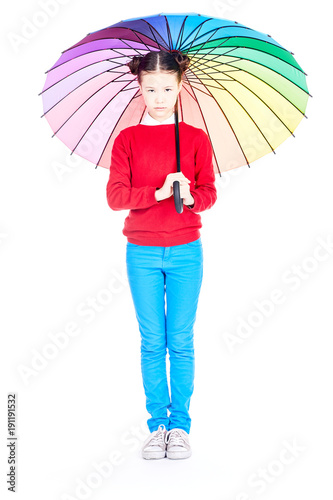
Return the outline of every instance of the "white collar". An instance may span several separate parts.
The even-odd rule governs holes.
[[[174,113],[168,118],[161,122],[155,119],[147,112],[146,116],[145,117],[141,122],[141,124],[146,125],[153,125],[170,124],[174,124],[175,122],[175,113]]]

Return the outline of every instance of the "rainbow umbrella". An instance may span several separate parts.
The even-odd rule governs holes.
[[[304,72],[290,52],[268,35],[259,32],[233,21],[205,16],[196,13],[178,14],[160,14],[142,18],[128,19],[89,34],[79,42],[63,52],[58,60],[47,73],[42,95],[44,116],[49,123],[55,135],[75,153],[98,166],[109,168],[114,139],[122,129],[140,123],[146,113],[146,107],[135,76],[131,74],[126,64],[133,55],[145,55],[148,51],[178,50],[188,55],[191,61],[190,66],[183,76],[183,86],[178,98],[179,110],[182,120],[205,131],[212,143],[214,171],[218,173],[248,164],[274,150],[291,135],[304,116],[309,95]]]

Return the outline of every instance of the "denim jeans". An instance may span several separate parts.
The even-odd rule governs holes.
[[[178,427],[189,433],[191,425],[191,419],[189,413],[190,400],[194,387],[195,359],[194,354],[193,331],[203,274],[203,251],[201,238],[186,244],[167,247],[138,245],[127,242],[126,251],[127,275],[141,337],[141,368],[146,401],[146,408],[151,417],[146,421],[150,432],[157,430],[160,424],[164,424],[167,430]],[[168,349],[170,365],[170,399],[166,369],[166,349]]]

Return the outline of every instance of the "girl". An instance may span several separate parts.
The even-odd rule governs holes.
[[[147,421],[150,433],[142,448],[142,457],[146,459],[167,457],[173,459],[186,458],[191,455],[189,436],[191,422],[189,408],[194,386],[194,357],[193,330],[203,273],[203,249],[199,230],[202,226],[199,213],[212,207],[217,198],[211,144],[205,132],[182,121],[179,122],[181,172],[177,172],[176,159],[175,124],[174,106],[182,85],[182,76],[190,64],[189,57],[177,51],[154,51],[142,56],[136,56],[128,63],[131,73],[138,76],[138,83],[148,112],[140,124],[123,129],[115,139],[111,157],[110,174],[106,190],[108,204],[112,210],[130,210],[124,224],[123,233],[127,238],[126,255],[127,274],[141,337],[141,366],[147,411],[152,416]],[[173,183],[176,179],[180,184],[180,195],[183,200],[183,213],[176,212],[173,196]],[[170,400],[166,370],[166,348],[168,348],[170,364]]]

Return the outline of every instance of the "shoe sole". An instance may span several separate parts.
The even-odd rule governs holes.
[[[166,452],[151,451],[149,452],[142,452],[142,457],[145,459],[161,459],[166,457]]]
[[[172,459],[178,459],[189,458],[192,454],[192,452],[191,451],[183,452],[177,452],[167,451],[167,458]]]

